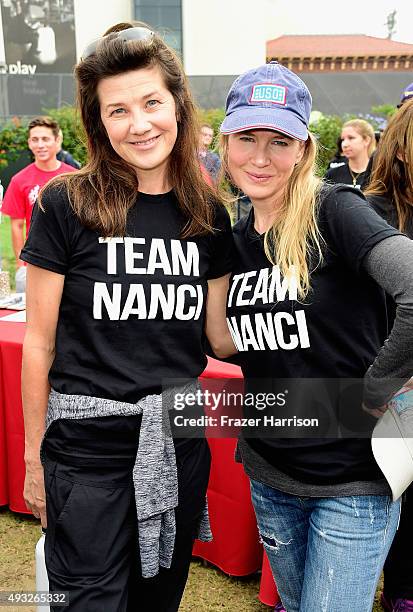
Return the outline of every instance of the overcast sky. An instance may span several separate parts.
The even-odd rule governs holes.
[[[387,37],[386,19],[389,13],[396,9],[396,32],[392,38],[397,41],[413,43],[413,0],[299,0],[295,2],[288,0],[267,0],[269,10],[274,13],[274,18],[278,18],[283,25],[284,34],[365,34],[380,37]],[[269,32],[269,38],[274,38],[278,34],[273,35]]]

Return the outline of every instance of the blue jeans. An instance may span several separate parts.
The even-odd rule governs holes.
[[[288,612],[371,612],[377,583],[386,557],[397,528],[400,511],[400,500],[392,502],[390,497],[372,495],[348,497],[316,498],[303,498],[285,493],[251,479],[251,492],[261,538],[268,557],[282,602]]]

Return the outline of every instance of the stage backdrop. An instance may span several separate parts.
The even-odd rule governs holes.
[[[0,115],[29,115],[42,112],[44,108],[60,106],[64,99],[64,86],[62,76],[71,75],[76,58],[74,0],[0,0],[1,15],[0,36]],[[72,101],[72,89],[70,87],[70,98]]]

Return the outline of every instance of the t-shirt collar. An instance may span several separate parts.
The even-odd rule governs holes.
[[[258,233],[254,226],[255,219],[254,214],[254,210],[252,206],[248,215],[245,232],[246,239],[254,245],[257,249],[262,250],[264,246],[264,241],[265,233],[261,234]]]

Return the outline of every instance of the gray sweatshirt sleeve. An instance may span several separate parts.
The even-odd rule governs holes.
[[[385,342],[375,360],[366,373],[364,383],[364,401],[368,407],[374,408],[386,403],[390,398],[413,374],[413,240],[401,235],[397,235],[386,238],[373,247],[366,256],[362,264],[365,271],[395,300],[397,308],[395,322],[389,337]]]

